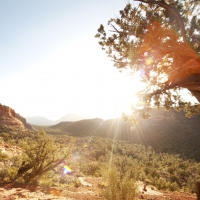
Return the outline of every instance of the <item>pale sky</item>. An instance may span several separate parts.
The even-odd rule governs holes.
[[[110,18],[118,15],[119,11],[124,8],[126,4],[126,0],[103,0],[99,1],[95,0],[70,0],[0,0],[0,25],[1,29],[0,34],[0,103],[12,108],[18,113],[24,117],[33,116],[42,116],[50,119],[55,120],[69,113],[91,114],[97,117],[108,118],[119,117],[124,110],[133,102],[137,100],[134,94],[138,87],[133,81],[132,78],[120,73],[113,66],[113,64],[98,44],[98,40],[94,36],[101,23],[105,25]]]

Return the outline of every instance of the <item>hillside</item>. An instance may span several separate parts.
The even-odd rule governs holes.
[[[147,146],[152,146],[155,150],[164,152],[173,153],[177,153],[200,161],[200,145],[199,147],[200,139],[200,115],[193,116],[192,118],[186,118],[183,112],[169,111],[163,111],[165,110],[157,111],[154,110],[152,113],[152,117],[148,120],[142,120],[134,126],[130,122],[126,122],[122,119],[118,119],[104,120],[97,118],[95,119],[83,120],[75,122],[62,122],[58,124],[50,127],[53,129],[55,128],[68,132],[72,136],[78,136],[82,137],[89,136],[93,136],[113,138],[129,141]]]
[[[165,143],[167,148],[173,151],[172,146],[168,145],[167,135],[165,131],[159,131],[161,128],[171,130],[171,128],[177,126],[178,119],[183,122],[185,118],[181,113],[177,120],[177,113],[169,112],[161,118],[159,113],[155,113],[150,120],[141,122],[134,128],[130,122],[124,122],[122,119],[104,120],[97,118],[89,120],[83,120],[75,122],[63,122],[49,128],[45,127],[40,127],[48,130],[47,135],[42,131],[28,131],[27,134],[14,134],[18,131],[8,131],[9,134],[2,133],[0,138],[1,142],[0,146],[1,160],[0,171],[5,173],[1,173],[0,187],[1,193],[0,197],[12,198],[25,197],[29,199],[62,199],[66,198],[85,199],[102,199],[103,191],[110,189],[105,184],[106,179],[105,174],[109,173],[108,168],[112,165],[112,171],[115,175],[115,185],[127,182],[132,183],[133,179],[140,183],[137,187],[141,191],[136,195],[140,199],[170,199],[191,200],[195,198],[195,181],[200,178],[199,170],[200,164],[194,160],[184,158],[179,155],[156,152],[155,149],[156,145]],[[24,163],[30,162],[34,159],[40,161],[41,157],[43,161],[43,155],[52,156],[55,147],[61,150],[55,152],[56,157],[64,153],[71,148],[69,157],[62,161],[61,165],[38,179],[37,185],[28,184],[21,184],[21,178],[18,183],[14,177],[16,173],[23,172],[28,174],[35,172],[30,170],[26,171],[26,167],[31,165],[24,166]],[[8,121],[4,120],[5,124],[13,130],[26,128],[18,122],[19,118],[13,109],[4,106],[0,116],[6,116]],[[178,147],[185,145],[182,138],[178,137],[180,141],[173,144]],[[169,126],[163,127],[167,119],[176,121]],[[192,128],[191,135],[196,131],[198,123],[194,123]],[[162,141],[158,139],[159,134],[166,136]],[[129,141],[113,140],[107,137],[111,137],[118,139],[128,140]],[[24,191],[24,187],[28,189],[29,185],[32,192]],[[133,143],[134,139],[136,143],[145,143],[146,147],[142,145]],[[76,139],[67,135],[66,130],[72,136],[76,136]],[[9,184],[13,179],[17,182],[15,184]],[[156,127],[159,124],[160,128],[152,129],[153,125]],[[11,126],[11,117],[15,126]],[[154,147],[149,147],[151,141]],[[34,155],[31,160],[29,155]],[[55,198],[51,195],[59,195]],[[13,176],[10,171],[15,172]],[[66,174],[65,169],[69,170]],[[25,174],[21,177],[26,178]],[[189,145],[187,149],[191,150]],[[148,129],[148,133],[144,132]],[[196,140],[197,144],[200,141]],[[37,165],[37,162],[32,163]],[[155,121],[162,121],[159,123]],[[181,134],[174,134],[179,136]],[[171,191],[178,191],[174,193]]]
[[[73,113],[69,113],[59,119],[55,121],[55,124],[57,124],[64,121],[68,121],[72,122],[79,121],[85,119],[90,119],[95,118],[94,116],[87,114],[81,114]]]
[[[61,130],[69,132],[72,136],[84,136],[95,135],[95,131],[103,124],[103,120],[99,118],[94,118],[96,119],[87,119],[74,122],[60,122],[59,124],[49,127],[52,128],[57,129],[61,129]]]
[[[29,130],[33,130],[33,128],[30,124],[26,122],[26,119],[19,114],[16,113],[15,110],[7,106],[0,104],[0,131],[15,131],[24,131],[28,129]]]

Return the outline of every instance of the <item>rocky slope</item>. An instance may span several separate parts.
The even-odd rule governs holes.
[[[33,127],[28,123],[27,123],[25,118],[24,118],[20,115],[15,112],[15,110],[7,106],[0,104],[0,129],[1,131],[8,130],[17,130],[24,131],[28,129],[29,130],[33,130]]]

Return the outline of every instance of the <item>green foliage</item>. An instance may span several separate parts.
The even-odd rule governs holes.
[[[104,173],[104,178],[106,183],[106,187],[102,192],[103,197],[108,200],[122,200],[120,199],[127,200],[131,200],[136,199],[137,189],[137,187],[134,179],[130,178],[130,174],[128,173],[121,174],[115,166],[113,166],[113,167],[107,170],[106,169],[106,173]]]
[[[0,135],[2,139],[6,142],[10,139],[11,139],[11,134],[5,132],[1,132]]]
[[[87,167],[85,173],[86,174],[92,176],[98,177],[100,173],[100,163],[96,161],[91,161],[93,162],[89,162],[87,165]]]
[[[194,191],[195,185],[195,180],[200,178],[200,163],[184,158],[179,155],[175,154],[161,153],[156,152],[153,148],[131,143],[132,142],[119,141],[94,137],[87,137],[83,138],[77,138],[75,145],[79,147],[73,151],[78,152],[79,157],[78,162],[83,163],[77,167],[82,173],[87,175],[88,173],[92,175],[92,169],[90,173],[89,170],[88,163],[93,163],[96,156],[95,154],[91,155],[88,150],[88,148],[84,148],[80,149],[80,147],[87,143],[90,148],[98,152],[104,150],[102,149],[107,149],[107,153],[101,156],[95,163],[101,166],[100,176],[106,177],[105,172],[107,173],[109,168],[107,164],[112,162],[112,167],[116,168],[116,169],[119,174],[118,176],[128,174],[129,178],[137,181],[139,180],[154,186],[165,190],[176,191],[183,189],[190,192]],[[102,168],[105,164],[107,166]]]
[[[9,182],[10,182],[14,181],[17,174],[18,170],[16,167],[12,166],[13,167],[9,167],[4,170],[4,181]]]
[[[77,188],[80,187],[82,185],[80,180],[77,178],[76,178],[73,183],[75,185],[73,186]]]
[[[199,15],[199,2],[194,0],[186,1],[172,0],[154,1],[136,0],[140,2],[137,7],[128,3],[123,10],[120,10],[118,17],[112,18],[108,21],[109,32],[101,24],[95,37],[98,38],[100,46],[112,60],[114,64],[120,71],[124,69],[130,71],[132,75],[139,74],[141,80],[145,86],[138,94],[140,100],[140,104],[132,107],[134,115],[128,116],[128,119],[134,122],[137,121],[135,116],[137,111],[138,117],[149,118],[149,112],[152,106],[158,108],[163,107],[168,110],[174,108],[177,110],[184,109],[189,117],[200,112],[200,107],[199,103],[192,103],[181,95],[181,91],[185,88],[189,90],[200,102],[199,85],[199,71],[200,39],[198,33],[200,29],[200,20],[197,16]],[[184,76],[179,73],[182,68]],[[194,71],[190,69],[196,66]],[[138,110],[138,106],[143,109]]]
[[[38,184],[47,188],[51,186],[60,186],[61,181],[61,177],[62,177],[60,173],[56,173],[56,172],[52,170],[47,172],[43,174],[42,174],[38,180]]]
[[[64,186],[74,186],[75,185],[74,182],[75,184],[75,179],[77,179],[77,177],[76,176],[72,176],[67,174],[63,174],[65,175],[60,176],[60,180],[59,183]],[[83,174],[80,176],[85,176]]]
[[[0,182],[3,183],[15,182],[26,183],[36,182],[41,185],[46,187],[53,186],[66,186],[79,187],[81,184],[77,177],[85,175],[103,177],[105,187],[103,193],[107,199],[115,199],[113,198],[123,199],[134,198],[136,194],[131,190],[137,181],[142,181],[163,190],[195,192],[195,180],[200,178],[200,163],[193,160],[184,158],[176,154],[161,153],[160,150],[156,151],[150,146],[145,146],[124,141],[114,140],[107,138],[90,137],[76,138],[75,143],[69,136],[56,132],[54,135],[52,130],[51,136],[42,132],[34,133],[22,136],[14,135],[8,140],[10,144],[14,144],[23,148],[23,154],[17,156],[7,157],[0,165]],[[68,174],[63,174],[63,165],[69,165],[73,172]]]
[[[4,153],[0,150],[0,162],[4,162],[8,160],[9,158],[9,156],[8,155]]]
[[[25,140],[22,145],[24,150],[22,157],[22,161],[21,165],[18,170],[17,176],[16,177],[16,181],[20,180],[21,181],[28,183],[35,181],[36,181],[44,174],[50,171],[54,170],[60,165],[64,165],[67,159],[69,158],[73,143],[65,144],[68,146],[63,147],[60,144],[56,143],[52,137],[46,135],[46,133],[42,131],[41,131],[34,135],[34,136],[33,140]]]
[[[195,159],[196,161],[200,161],[200,147],[199,143],[200,139],[200,134],[197,133],[200,128],[199,119],[200,121],[200,115],[194,116],[190,119],[185,117],[183,111],[177,113],[174,109],[167,112],[163,109],[158,111],[154,109],[149,113],[153,116],[147,120],[141,120],[133,127],[132,123],[127,121],[125,123],[123,119],[101,120],[99,124],[94,123],[90,124],[89,129],[85,128],[84,123],[80,124],[75,122],[70,122],[70,128],[64,130],[74,132],[71,136],[79,135],[79,132],[76,134],[77,126],[81,126],[77,129],[84,130],[80,133],[81,137],[86,137],[91,135],[91,132],[87,132],[87,130],[93,130],[93,136],[103,137],[110,138],[114,138],[118,140],[124,140],[143,145],[150,146],[158,151],[169,153],[174,153],[179,154],[188,158]],[[91,148],[89,139],[85,144],[88,145],[87,152],[88,156],[94,156],[91,154],[95,154],[95,160],[99,160],[106,155],[111,147],[101,148]],[[63,133],[61,133],[56,141],[65,141]],[[57,128],[62,128],[65,123],[64,121],[60,127],[58,124]],[[84,145],[80,145],[77,143],[78,148],[83,148]],[[58,136],[58,131],[56,130],[54,134]],[[51,129],[50,133],[53,132],[54,129]],[[66,122],[66,126],[69,123],[69,122]],[[120,151],[121,149],[117,150]]]
[[[0,154],[0,158],[1,158],[0,162],[2,162],[2,164],[0,166],[0,183],[5,183],[12,182],[16,179],[15,178],[17,175],[19,167],[21,164],[21,158],[20,156],[16,156],[10,157],[5,153],[1,153],[3,154]]]

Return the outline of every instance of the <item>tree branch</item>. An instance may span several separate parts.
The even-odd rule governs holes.
[[[144,37],[140,34],[134,33],[132,32],[134,31],[129,31],[128,29],[128,32],[120,31],[112,24],[110,24],[113,28],[115,31],[110,31],[113,32],[117,32],[118,34],[131,35],[142,38]]]
[[[163,8],[164,8],[170,12],[176,19],[181,30],[182,38],[183,36],[184,41],[186,41],[186,34],[185,27],[183,23],[182,19],[178,11],[174,8],[169,5],[163,0],[159,1],[153,0],[133,0],[135,1],[139,1],[145,3],[152,4],[156,4]]]

